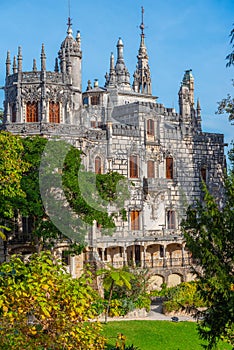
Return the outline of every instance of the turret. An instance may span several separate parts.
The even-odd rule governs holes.
[[[9,76],[10,74],[11,66],[10,51],[7,51],[6,67],[6,76]]]
[[[72,28],[71,19],[69,16],[68,20],[68,24],[67,35],[65,39],[62,43],[58,54],[60,62],[60,69],[64,76],[67,74],[69,83],[71,84],[71,88],[74,90],[75,94],[73,94],[73,101],[76,109],[80,108],[81,102],[82,81],[81,66],[82,58],[81,43],[80,32],[77,32],[76,38],[74,40]]]
[[[184,75],[179,92],[179,101],[180,115],[184,118],[190,118],[193,113],[194,116],[194,79],[192,74],[192,70],[191,69],[185,71]]]
[[[108,87],[115,87],[116,83],[116,74],[114,64],[114,57],[113,53],[111,53],[110,60],[110,65],[109,76],[107,73],[105,77],[106,78],[106,82],[105,86]]]
[[[21,73],[22,71],[22,49],[19,45],[18,50],[18,54],[17,58],[18,62],[18,73]]]
[[[130,89],[130,75],[124,61],[123,50],[124,47],[123,42],[121,38],[120,37],[117,43],[117,59],[115,67],[116,79],[117,84],[118,86]]]
[[[148,62],[148,57],[147,50],[145,45],[144,22],[144,9],[142,6],[142,21],[140,26],[141,32],[140,37],[141,35],[140,46],[137,57],[138,61],[136,69],[133,76],[134,76],[133,89],[136,92],[149,95],[152,95],[150,70]]]

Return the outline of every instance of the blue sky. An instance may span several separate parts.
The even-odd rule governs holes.
[[[225,56],[231,51],[229,34],[234,22],[234,0],[161,0],[91,0],[87,1],[75,0],[70,0],[71,13],[74,35],[78,29],[81,33],[83,56],[83,89],[86,88],[88,78],[92,81],[97,77],[100,85],[104,85],[104,76],[109,67],[109,58],[112,50],[116,56],[116,44],[119,37],[123,38],[125,62],[132,77],[137,61],[136,57],[139,45],[140,34],[139,25],[141,21],[141,6],[145,7],[145,33],[151,71],[153,95],[158,96],[158,102],[162,103],[167,107],[174,107],[178,112],[178,91],[185,69],[192,69],[195,80],[195,98],[199,98],[201,105],[204,131],[225,133],[225,142],[230,142],[234,133],[234,125],[232,128],[226,118],[215,115],[217,107],[217,102],[229,93],[233,94],[233,88],[231,82],[234,67],[226,68]],[[10,50],[12,57],[17,54],[18,45],[22,46],[23,56],[23,70],[31,71],[33,58],[37,58],[37,66],[40,67],[40,57],[41,43],[45,44],[48,71],[54,69],[54,61],[62,41],[66,35],[68,11],[68,0],[0,0],[0,11],[1,15],[0,28],[1,35],[0,44],[0,86],[4,85],[6,52]],[[0,107],[4,98],[3,91],[0,90]]]

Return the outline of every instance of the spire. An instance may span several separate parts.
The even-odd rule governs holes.
[[[37,70],[36,59],[33,59],[33,71],[36,72],[37,72]]]
[[[18,62],[18,72],[22,72],[22,49],[20,45],[18,48],[18,54],[17,58]]]
[[[17,73],[17,69],[16,56],[14,56],[13,61],[13,74]]]
[[[7,51],[6,66],[6,76],[9,76],[10,74],[11,61],[10,56],[10,51]]]
[[[55,72],[59,72],[58,58],[55,58],[55,66],[54,70]]]
[[[111,52],[110,61],[110,67],[109,74],[106,74],[106,82],[105,86],[108,87],[114,87],[116,82],[116,76],[114,62],[114,56],[113,52]]]
[[[45,71],[46,69],[46,57],[44,48],[44,44],[42,44],[41,55],[41,71]]]
[[[130,88],[130,75],[125,65],[123,51],[124,46],[121,38],[120,37],[117,43],[117,61],[115,67],[116,81],[119,86]],[[111,67],[113,63],[113,58],[111,55]]]
[[[141,37],[140,41],[140,45],[137,56],[138,60],[137,66],[134,75],[133,90],[140,93],[145,94],[151,94],[151,82],[150,71],[148,63],[148,57],[147,50],[145,44],[145,36],[144,31],[145,27],[144,22],[144,9],[142,6],[141,11],[141,23],[139,27],[141,31],[140,37]]]

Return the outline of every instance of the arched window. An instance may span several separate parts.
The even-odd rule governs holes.
[[[59,102],[50,101],[49,104],[49,122],[52,123],[60,123],[60,106]]]
[[[155,172],[154,161],[150,160],[148,161],[147,162],[147,177],[150,178],[154,178],[155,176]]]
[[[37,122],[39,121],[38,114],[38,103],[36,102],[28,102],[26,106],[26,122]]]
[[[130,157],[129,163],[130,175],[129,173],[131,179],[132,178],[137,178],[139,177],[138,162],[138,156],[132,155]]]
[[[171,157],[167,157],[166,160],[166,178],[169,179],[173,179],[173,158]]]
[[[95,172],[96,174],[100,174],[102,173],[101,162],[101,158],[98,156],[96,156],[95,159]]]
[[[154,121],[152,119],[148,119],[147,122],[147,135],[152,136],[154,136]]]

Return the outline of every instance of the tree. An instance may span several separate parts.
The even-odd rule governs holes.
[[[23,146],[21,157],[29,166],[25,168],[20,182],[21,190],[24,195],[14,198],[13,202],[15,211],[21,216],[30,218],[32,223],[32,239],[36,244],[37,250],[48,249],[55,245],[58,240],[65,237],[70,239],[70,252],[78,254],[82,251],[84,244],[84,238],[89,226],[93,225],[95,219],[104,229],[109,228],[113,229],[115,226],[114,219],[118,212],[109,213],[107,209],[110,202],[119,204],[117,198],[123,198],[118,189],[118,185],[123,178],[123,176],[117,173],[101,174],[97,176],[90,172],[81,171],[81,156],[82,152],[64,141],[55,140],[49,141],[45,138],[40,136],[22,138],[21,142]],[[104,204],[101,208],[97,204],[100,198]],[[122,186],[122,191],[127,197],[127,190]],[[93,199],[94,205],[86,199]],[[68,216],[68,214],[67,207],[71,208]],[[81,191],[82,183],[84,188],[83,192]],[[87,195],[85,191],[90,191]]]
[[[14,205],[14,201],[19,198],[24,198],[25,194],[21,187],[21,181],[25,172],[28,169],[29,165],[23,158],[23,146],[21,138],[6,132],[0,132],[0,143],[1,147],[0,162],[0,217],[2,226],[10,226],[11,220],[14,216],[15,209]]]
[[[1,349],[24,350],[60,349],[95,350],[104,349],[105,340],[101,333],[101,325],[97,322],[89,321],[97,316],[97,310],[96,305],[99,299],[98,295],[92,288],[90,275],[86,273],[78,279],[73,279],[70,274],[66,273],[61,263],[54,260],[49,252],[43,252],[40,254],[35,254],[31,256],[28,262],[24,263],[20,257],[14,256],[9,263],[3,263],[0,267],[0,337]]]
[[[133,280],[135,276],[131,273],[122,268],[117,269],[109,265],[108,269],[100,269],[97,273],[97,275],[102,275],[103,277],[103,283],[104,289],[106,289],[109,293],[107,305],[105,313],[105,322],[107,322],[108,315],[112,298],[114,287],[115,285],[121,287],[125,286],[129,289],[131,289],[131,280]]]
[[[223,339],[234,346],[234,257],[233,253],[234,249],[234,222],[233,218],[234,198],[234,175],[230,174],[225,183],[225,192],[224,203],[220,206],[204,186],[204,201],[188,208],[186,220],[182,223],[183,231],[188,249],[192,252],[193,258],[198,259],[198,267],[194,267],[194,271],[198,278],[198,291],[208,307],[205,311],[201,312],[202,319],[199,325],[199,332],[202,338],[208,340],[209,344],[207,348],[212,349],[219,339]]]

